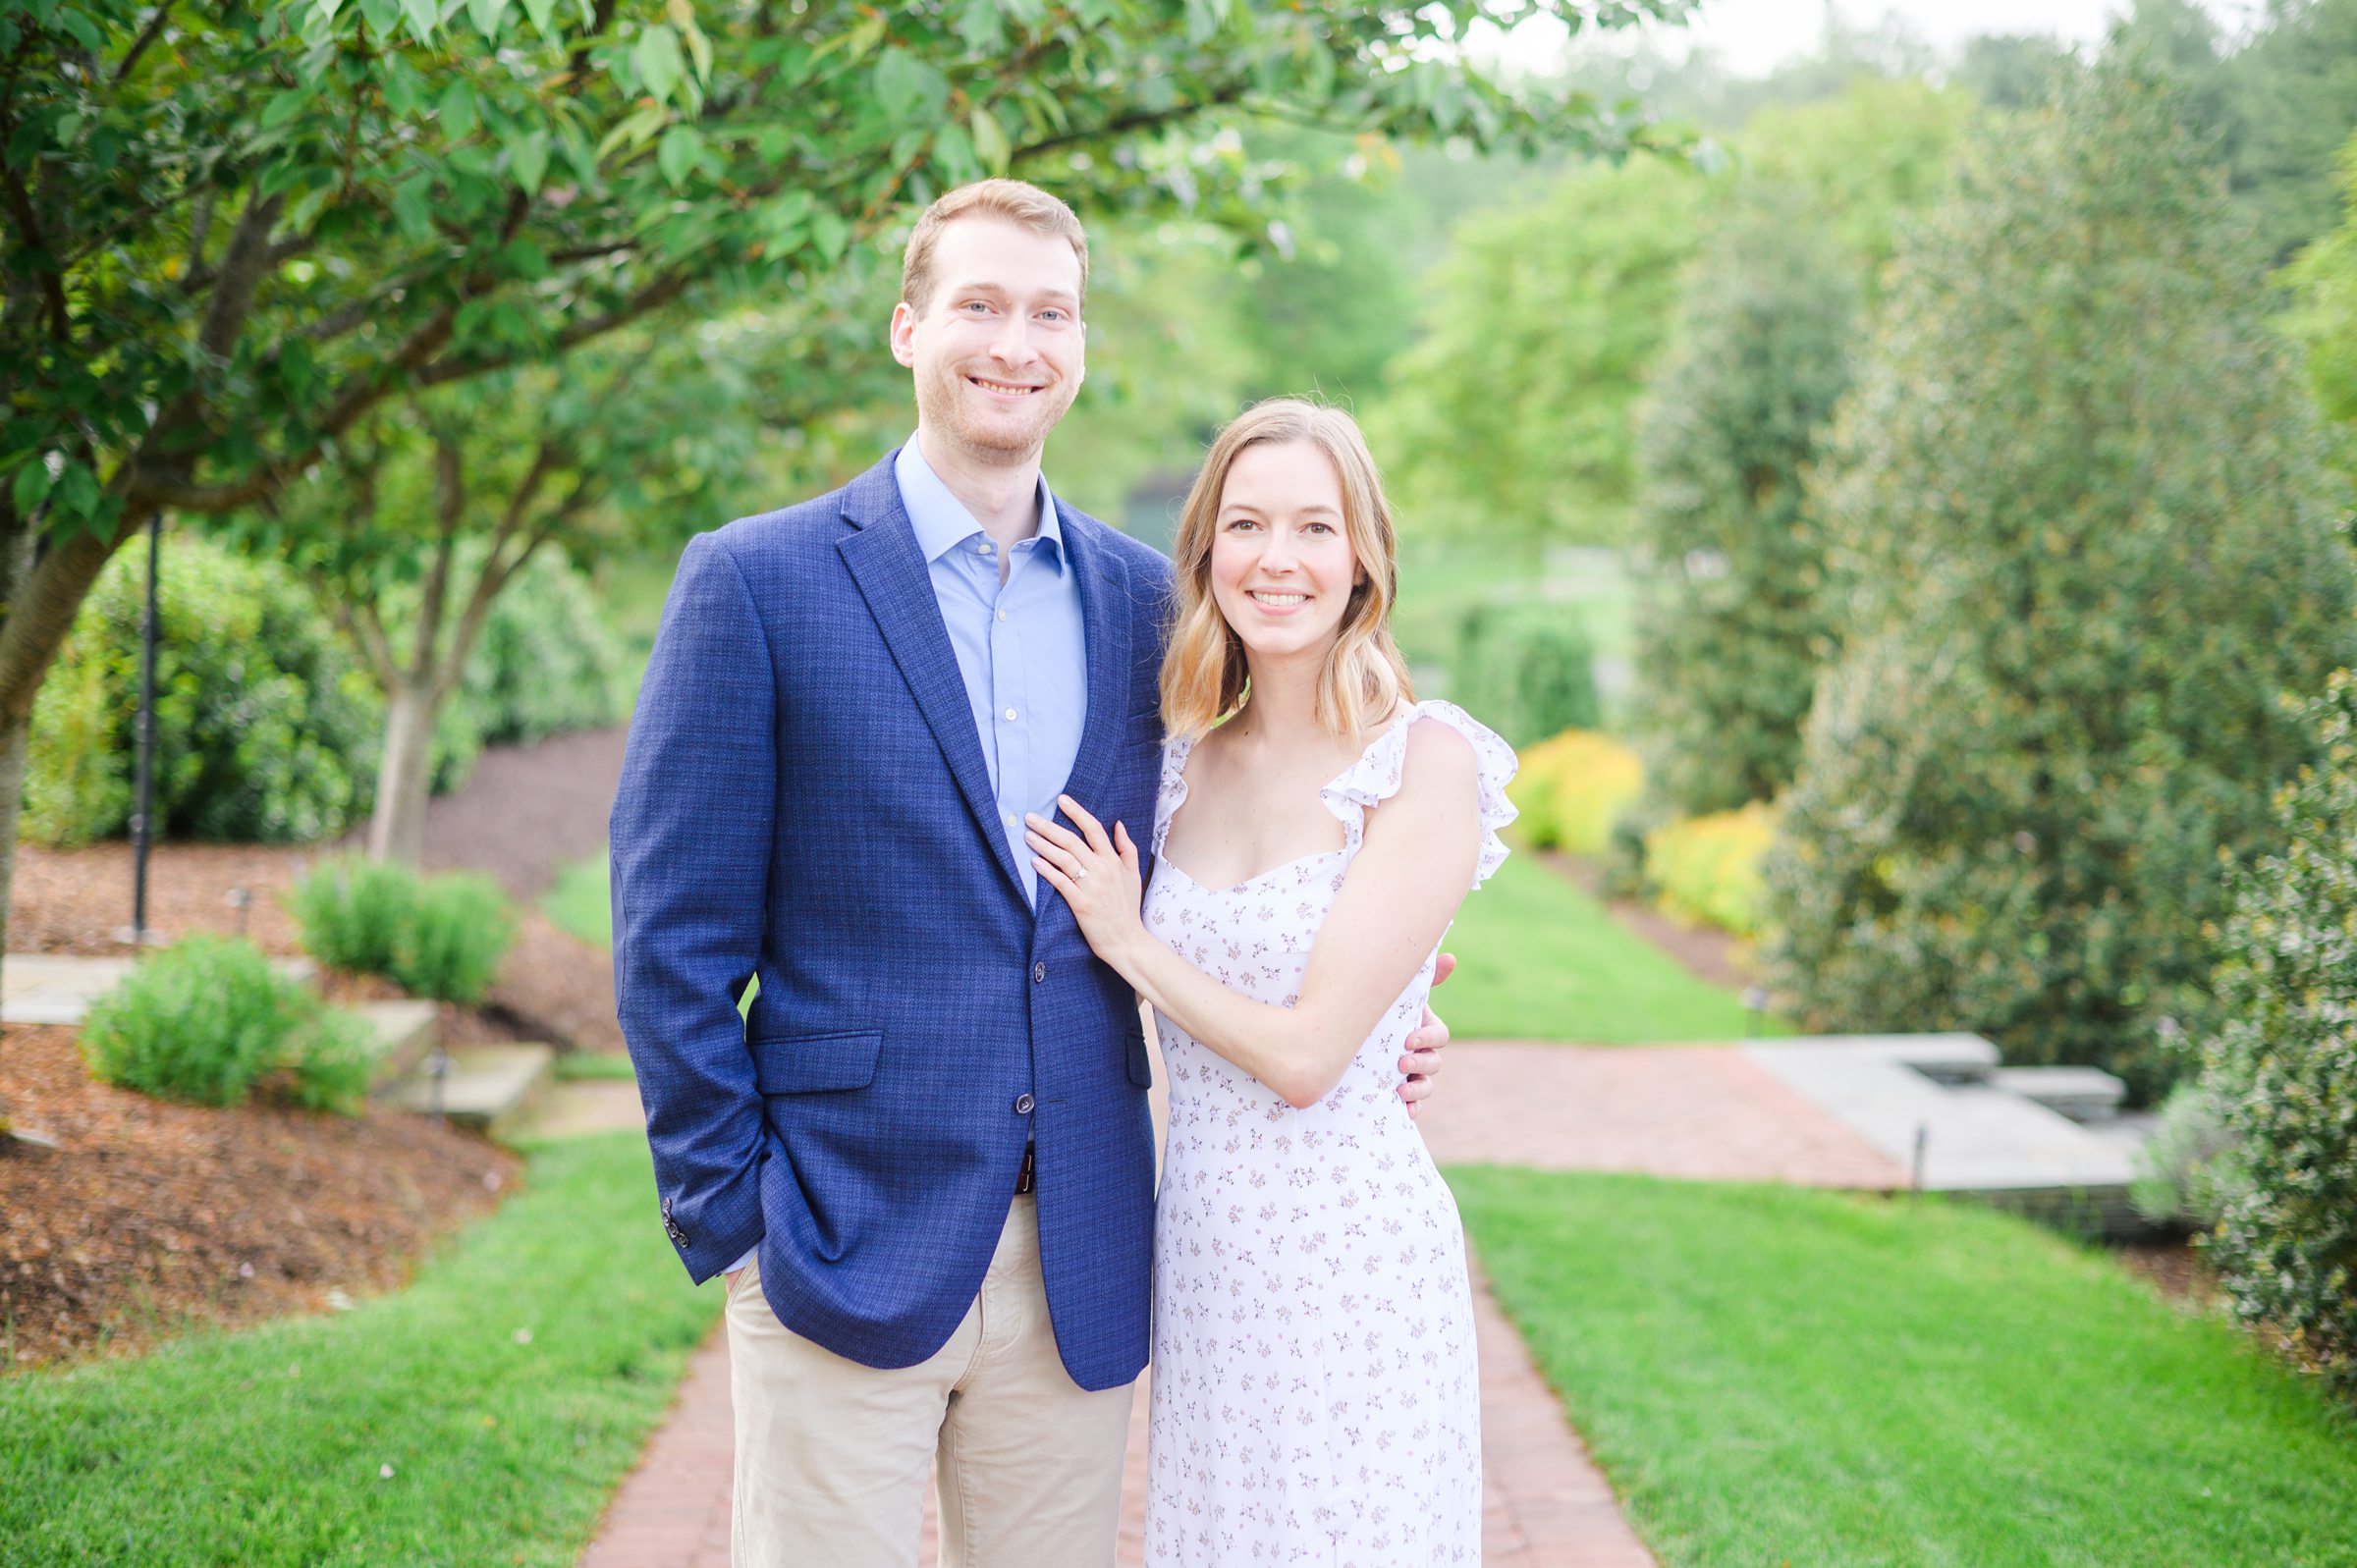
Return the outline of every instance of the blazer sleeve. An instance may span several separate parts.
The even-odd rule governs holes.
[[[759,964],[776,800],[775,674],[752,595],[725,542],[709,532],[688,543],[666,604],[628,737],[622,779],[610,820],[613,948],[618,1016],[637,1074],[665,1227],[692,1278],[699,1283],[723,1270],[762,1239],[759,1169],[772,1146],[737,1002]]]

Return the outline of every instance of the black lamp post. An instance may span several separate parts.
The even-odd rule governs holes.
[[[129,937],[136,950],[152,937],[146,920],[147,867],[153,838],[156,669],[160,627],[158,608],[158,572],[160,554],[160,511],[150,516],[148,527],[147,582],[142,626],[139,710],[137,715],[134,814],[132,820],[135,860],[134,916]]]

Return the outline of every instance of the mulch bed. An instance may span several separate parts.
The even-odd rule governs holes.
[[[404,1283],[414,1260],[436,1239],[482,1214],[520,1180],[516,1156],[421,1116],[372,1107],[356,1118],[257,1106],[221,1109],[177,1105],[90,1081],[69,1027],[14,1027],[0,1044],[0,1096],[18,1118],[57,1139],[54,1151],[22,1144],[0,1158],[0,1351],[14,1367],[140,1349],[154,1338],[197,1324],[244,1325],[292,1312],[324,1310]]]
[[[0,1370],[135,1350],[193,1324],[239,1325],[289,1313],[333,1309],[364,1293],[397,1288],[434,1240],[487,1211],[521,1176],[515,1155],[423,1117],[376,1107],[349,1119],[255,1104],[226,1110],[181,1106],[91,1082],[67,1027],[10,1027],[0,1039],[0,1102],[17,1122],[58,1140],[54,1150],[16,1143],[0,1154]],[[483,755],[467,787],[429,806],[424,861],[429,871],[464,866],[489,871],[524,907],[516,942],[481,1007],[441,1006],[438,1025],[446,1046],[530,1038],[576,1050],[621,1052],[608,952],[560,931],[531,905],[564,865],[600,850],[625,734],[619,728]],[[357,844],[302,846],[158,844],[149,859],[147,925],[166,941],[196,931],[244,934],[274,955],[299,953],[297,931],[279,896],[321,857]],[[9,906],[8,951],[127,954],[133,900],[132,848],[116,841],[63,851],[19,845]],[[321,987],[332,1000],[351,1002],[401,995],[382,978],[328,974]]]

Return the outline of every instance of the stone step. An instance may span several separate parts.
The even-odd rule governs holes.
[[[430,1112],[438,1108],[451,1120],[497,1138],[518,1126],[552,1080],[557,1051],[546,1044],[503,1044],[463,1047],[445,1053],[451,1070],[436,1085],[432,1058],[391,1088],[385,1096],[388,1103],[415,1111]]]
[[[1813,1049],[1838,1049],[1856,1056],[1906,1067],[1940,1084],[1969,1084],[1985,1082],[2001,1059],[1998,1048],[1981,1036],[1964,1032],[1889,1035],[1834,1035],[1803,1037]]]
[[[1891,1049],[1883,1037],[1826,1037],[1750,1043],[1744,1053],[1904,1170],[1919,1170],[1922,1190],[1967,1195],[2034,1214],[2078,1230],[2122,1237],[2146,1229],[2126,1196],[2135,1172],[2132,1141],[2102,1136],[2033,1100],[1991,1083],[1937,1081],[1910,1063],[1910,1052]],[[1921,1054],[1951,1068],[1976,1054],[1942,1047]]]
[[[406,999],[358,1003],[347,1009],[366,1020],[375,1038],[375,1060],[371,1075],[371,1095],[383,1096],[426,1059],[436,1041],[437,1006],[430,1000]]]
[[[2123,1081],[2102,1069],[2084,1066],[2057,1065],[1997,1068],[1988,1075],[1991,1086],[2027,1098],[2082,1125],[2114,1120],[2127,1092]]]
[[[90,956],[71,954],[8,953],[0,963],[0,1023],[34,1025],[70,1025],[82,1022],[91,1002],[121,982],[137,962],[133,956]],[[316,979],[317,965],[306,956],[272,959],[272,967],[285,977],[306,985]]]

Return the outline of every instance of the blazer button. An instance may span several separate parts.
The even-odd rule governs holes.
[[[1036,1105],[1033,1095],[1027,1092],[1017,1096],[1014,1103],[1014,1111],[1019,1115],[1031,1114]]]
[[[1044,962],[1035,962],[1032,972],[1032,977],[1035,983],[1044,983],[1047,971]]]

